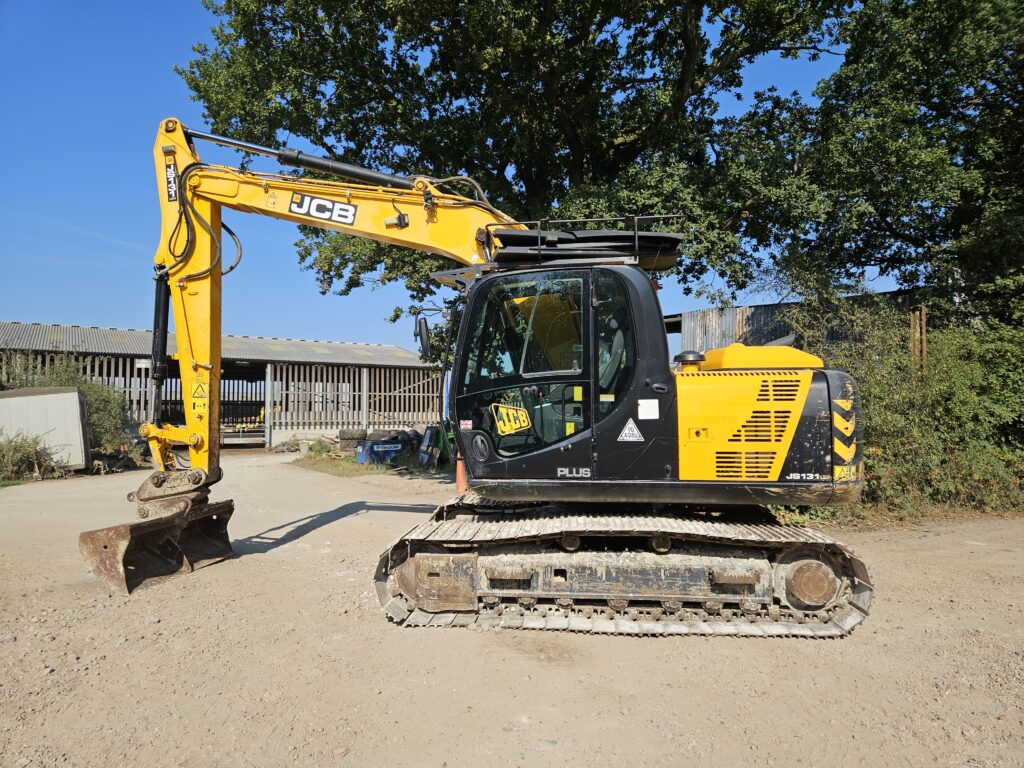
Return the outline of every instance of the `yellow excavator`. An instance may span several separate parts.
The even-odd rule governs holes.
[[[222,276],[237,267],[242,245],[220,218],[225,207],[443,255],[460,265],[434,277],[460,291],[452,313],[455,340],[448,410],[469,487],[382,553],[375,574],[376,591],[387,619],[405,626],[483,625],[623,634],[836,637],[847,635],[868,613],[873,589],[866,565],[841,544],[815,530],[779,523],[769,511],[773,505],[842,505],[857,499],[863,482],[863,441],[859,396],[853,379],[811,354],[786,346],[747,347],[741,344],[669,357],[664,322],[651,273],[680,259],[683,236],[646,230],[658,216],[596,221],[519,222],[494,208],[472,179],[396,176],[289,149],[273,149],[193,130],[172,118],[161,122],[154,148],[163,229],[157,254],[150,419],[140,430],[151,448],[156,471],[128,498],[138,504],[138,521],[80,534],[80,549],[94,572],[125,593],[151,578],[180,573],[232,555],[227,529],[234,503],[209,500],[210,488],[221,479],[218,421]],[[195,141],[205,140],[339,179],[335,181],[249,171],[201,162]],[[169,306],[173,309],[186,424],[168,424],[161,417]],[[221,259],[225,235],[238,251],[230,266]],[[421,316],[416,333],[425,351],[428,328]]]

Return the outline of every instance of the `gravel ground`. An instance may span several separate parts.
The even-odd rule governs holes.
[[[143,473],[29,484],[0,490],[0,766],[109,765],[182,766],[523,766],[822,765],[931,765],[995,766],[1024,764],[1024,518],[989,518],[837,535],[870,563],[876,584],[874,612],[848,639],[835,641],[612,637],[507,630],[401,629],[385,622],[372,591],[372,572],[381,551],[453,492],[444,481],[391,476],[336,478],[289,465],[290,456],[238,451],[225,457],[226,478],[214,496],[237,501],[231,532],[241,557],[121,597],[86,572],[77,552],[77,532],[130,518],[133,510],[123,496],[143,479]]]

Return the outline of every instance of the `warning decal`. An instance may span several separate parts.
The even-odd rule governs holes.
[[[208,390],[207,389],[207,385],[203,383],[197,383],[193,389],[192,394],[192,399],[206,399]]]
[[[643,442],[644,438],[642,434],[631,417],[627,422],[616,441],[633,442]]]

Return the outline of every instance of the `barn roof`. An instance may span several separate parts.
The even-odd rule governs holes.
[[[359,365],[383,367],[424,367],[416,353],[394,345],[278,338],[272,337],[223,335],[222,340],[222,358],[227,361],[311,363],[342,365]],[[152,346],[152,331],[146,330],[86,326],[0,321],[0,350],[10,350],[141,357],[149,357]],[[169,334],[168,352],[176,351],[174,336]]]

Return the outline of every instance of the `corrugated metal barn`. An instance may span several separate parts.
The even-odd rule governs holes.
[[[782,320],[783,312],[789,304],[760,305],[702,309],[665,317],[666,330],[670,334],[681,334],[679,351],[693,350],[701,352],[725,346],[738,341],[750,345],[765,344],[783,337],[790,333],[790,329]]]
[[[690,350],[702,352],[739,342],[749,345],[762,345],[776,342],[793,343],[792,330],[785,321],[785,312],[798,304],[792,302],[782,303],[701,309],[664,317],[667,334],[681,334],[678,347],[680,352]],[[899,308],[909,312],[918,299],[911,290],[896,290],[873,294]],[[848,297],[848,301],[857,301],[859,297]]]
[[[402,427],[420,427],[438,420],[438,372],[422,363],[414,352],[390,345],[235,336],[222,337],[221,427],[224,444],[254,443],[274,446],[296,435],[345,433],[351,436]],[[127,398],[131,420],[141,423],[147,419],[150,394],[149,370],[152,332],[141,330],[0,321],[0,382],[16,382],[29,371],[42,371],[60,359],[72,359],[87,376],[117,389]],[[176,361],[170,360],[170,379],[164,384],[169,420],[183,424],[180,380]],[[168,341],[169,355],[176,351],[173,334]]]

